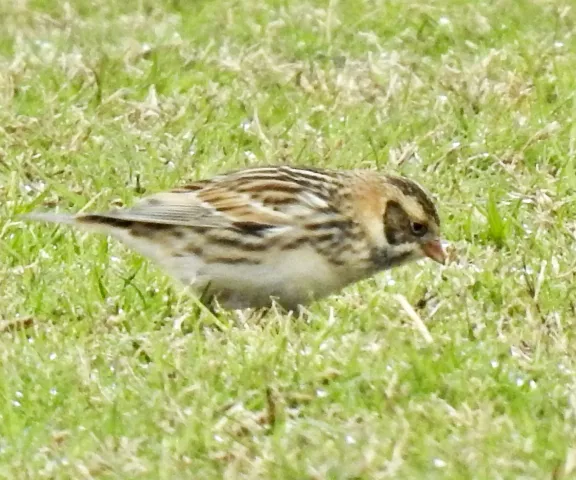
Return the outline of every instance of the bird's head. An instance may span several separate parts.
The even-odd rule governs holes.
[[[384,235],[388,246],[390,262],[394,265],[423,257],[428,257],[442,264],[446,262],[446,255],[442,247],[440,235],[440,221],[438,213],[432,198],[420,185],[413,181],[403,177],[388,175],[384,177],[385,189],[383,212],[383,225]]]

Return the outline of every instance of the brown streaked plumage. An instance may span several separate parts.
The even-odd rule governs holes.
[[[416,183],[405,178],[366,170],[337,171],[285,166],[247,168],[145,198],[132,208],[101,213],[71,216],[46,213],[32,213],[29,218],[71,224],[95,230],[118,239],[156,262],[171,274],[198,292],[214,297],[226,308],[267,307],[274,300],[289,310],[337,291],[348,285],[386,269],[426,256],[443,263],[445,258],[439,239],[440,219],[431,197]]]

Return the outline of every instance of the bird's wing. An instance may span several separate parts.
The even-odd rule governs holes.
[[[307,221],[334,211],[330,201],[329,183],[319,174],[305,170],[271,167],[248,170],[217,177],[211,180],[197,182],[175,190],[156,194],[143,199],[131,208],[95,214],[81,214],[76,216],[73,223],[84,224],[106,224],[119,227],[124,222],[148,223],[152,224],[241,230],[261,234],[272,234],[296,227]],[[45,214],[34,214],[30,217],[43,220],[71,223],[70,217]]]
[[[209,202],[202,200],[196,192],[164,192],[145,198],[131,208],[95,214],[81,214],[75,217],[78,224],[106,224],[120,226],[124,223],[141,223],[190,227],[245,230],[263,230],[290,226],[290,219],[286,215],[254,205],[249,199],[241,196],[235,196],[214,205]]]

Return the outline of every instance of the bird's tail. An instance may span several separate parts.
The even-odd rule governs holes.
[[[73,225],[77,224],[77,220],[75,215],[65,214],[58,214],[47,212],[33,212],[22,216],[25,220],[29,220],[47,222],[64,224]]]
[[[112,214],[90,214],[59,214],[47,212],[33,212],[23,216],[24,219],[29,220],[63,224],[79,227],[85,230],[98,233],[113,234],[117,230],[123,230],[128,229],[132,226],[134,222],[117,218]]]

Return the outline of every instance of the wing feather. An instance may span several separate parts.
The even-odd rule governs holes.
[[[301,225],[303,221],[308,221],[331,208],[332,192],[336,186],[329,181],[330,177],[326,174],[303,169],[266,167],[215,177],[210,181],[201,181],[167,192],[159,193],[145,198],[130,208],[94,214],[81,214],[74,217],[75,223],[86,224],[99,223],[119,226],[121,222],[136,222],[152,224],[240,230],[250,233],[273,235]],[[36,219],[72,222],[70,217],[51,217],[45,214],[36,214]]]
[[[290,223],[290,218],[285,214],[266,207],[259,202],[252,201],[251,196],[229,191],[230,195],[218,197],[211,201],[207,201],[197,192],[178,193],[174,192],[166,192],[157,194],[144,199],[129,209],[113,211],[105,214],[116,219],[184,226],[223,227],[231,226],[238,222],[246,222],[266,224],[277,226],[285,226]]]

